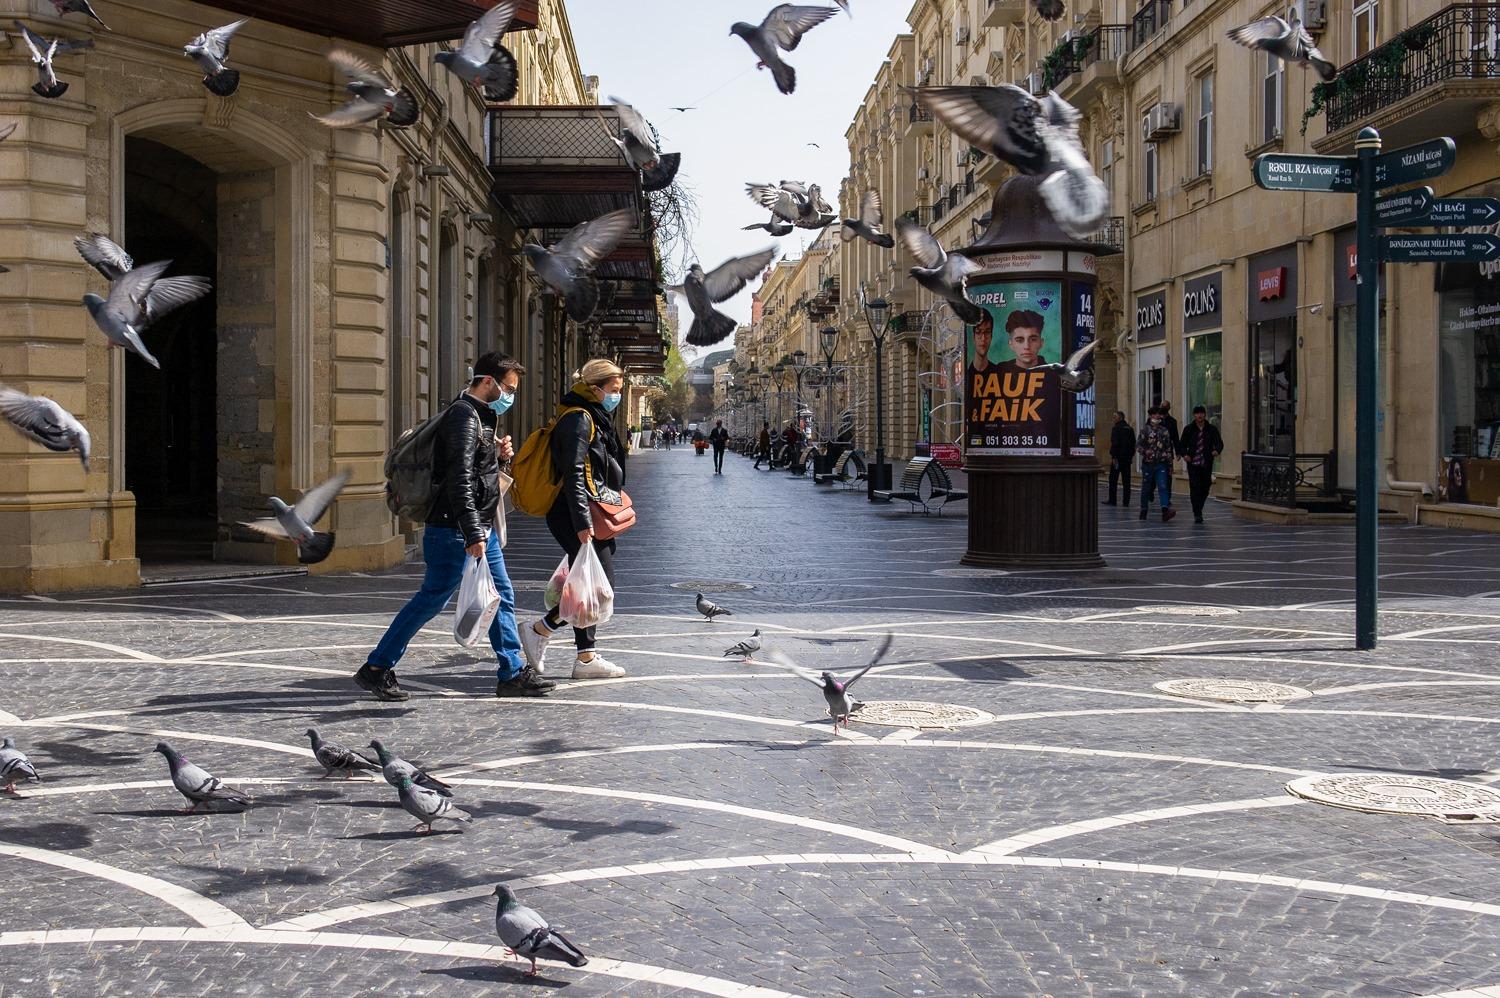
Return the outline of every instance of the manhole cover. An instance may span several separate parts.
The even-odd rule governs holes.
[[[1282,703],[1302,699],[1312,695],[1310,691],[1299,687],[1267,681],[1207,678],[1192,678],[1165,681],[1154,684],[1153,688],[1171,695],[1192,699],[1239,703]]]
[[[993,715],[977,709],[956,705],[917,701],[870,701],[852,717],[858,721],[883,725],[923,729],[928,728],[952,728],[986,723],[994,719]]]
[[[1139,606],[1135,608],[1137,612],[1179,616],[1224,616],[1237,615],[1240,611],[1235,608],[1200,605],[1195,605],[1173,604],[1175,605],[1159,605]]]
[[[749,583],[736,581],[714,580],[689,580],[670,584],[671,588],[688,591],[708,593],[713,592],[725,592],[754,590],[755,586]]]
[[[1500,791],[1481,785],[1446,779],[1400,774],[1322,774],[1297,779],[1288,783],[1285,787],[1290,794],[1327,805],[1371,813],[1420,815],[1453,821],[1477,821],[1500,822]]]
[[[1009,572],[997,569],[973,568],[967,568],[959,567],[934,570],[930,573],[936,576],[952,578],[987,578],[1008,576]]]

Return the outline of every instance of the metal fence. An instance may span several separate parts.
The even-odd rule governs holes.
[[[1330,452],[1283,455],[1266,455],[1246,453],[1241,454],[1241,469],[1242,497],[1244,501],[1286,508],[1295,508],[1308,503],[1318,503],[1332,501],[1337,496],[1336,453]]]

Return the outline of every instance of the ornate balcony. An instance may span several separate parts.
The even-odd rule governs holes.
[[[988,0],[988,6],[983,23],[984,27],[993,27],[1020,24],[1025,21],[1028,7],[1028,0]]]
[[[1104,85],[1119,83],[1119,60],[1130,50],[1131,26],[1119,24],[1100,25],[1094,30],[1058,47],[1050,58],[1056,60],[1052,66],[1044,65],[1044,76],[1050,71],[1054,79],[1050,85],[1073,103],[1081,105],[1097,94]]]
[[[1132,18],[1129,43],[1132,50],[1143,45],[1160,30],[1165,27],[1170,17],[1170,0],[1147,0]]]
[[[1093,233],[1088,237],[1088,241],[1109,246],[1117,250],[1123,250],[1124,246],[1126,229],[1123,217],[1116,216],[1108,219]]]

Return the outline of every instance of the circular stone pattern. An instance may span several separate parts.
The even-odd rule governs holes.
[[[754,584],[738,581],[716,580],[690,580],[670,584],[671,588],[687,591],[707,593],[718,592],[746,591],[755,589]]]
[[[1235,703],[1283,703],[1298,700],[1312,696],[1310,691],[1299,687],[1266,681],[1213,678],[1191,678],[1165,681],[1154,684],[1152,688],[1171,695],[1191,699]]]
[[[1371,813],[1416,815],[1451,820],[1500,822],[1500,791],[1481,785],[1446,779],[1400,774],[1322,774],[1297,779],[1285,785],[1291,795],[1332,806]]]
[[[963,706],[919,701],[869,701],[851,717],[858,721],[891,726],[924,729],[943,729],[982,724],[993,720],[993,715],[983,711]]]
[[[1233,608],[1202,605],[1192,605],[1176,604],[1174,605],[1157,605],[1139,606],[1135,608],[1137,612],[1177,616],[1201,616],[1208,617],[1237,615],[1240,611]]]
[[[990,578],[1008,576],[1009,572],[997,569],[959,567],[934,570],[930,573],[936,576],[951,578]]]

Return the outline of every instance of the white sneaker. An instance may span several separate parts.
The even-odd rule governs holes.
[[[525,658],[532,669],[538,675],[544,675],[544,658],[547,645],[552,633],[538,633],[536,628],[540,620],[531,620],[523,623],[519,631],[519,636]]]
[[[608,661],[596,651],[591,660],[586,662],[576,657],[572,675],[573,680],[613,679],[625,676],[626,672],[623,668]]]

